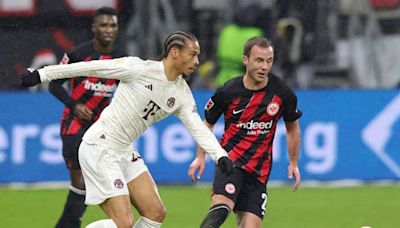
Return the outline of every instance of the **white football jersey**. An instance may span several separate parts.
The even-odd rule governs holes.
[[[175,81],[169,81],[164,72],[164,66],[162,62],[149,60],[145,61],[136,57],[125,57],[108,60],[96,60],[88,62],[82,62],[65,65],[60,65],[48,66],[39,70],[41,81],[44,82],[64,78],[70,78],[77,75],[86,76],[96,75],[97,77],[104,78],[117,79],[121,81],[109,106],[105,108],[100,117],[89,129],[84,135],[83,140],[88,143],[105,143],[117,148],[122,148],[128,146],[150,126],[156,122],[161,120],[171,114],[176,115],[183,123],[198,143],[209,155],[215,162],[222,156],[227,156],[226,152],[220,145],[214,135],[205,125],[198,114],[196,109],[196,105],[190,89],[185,80],[180,76]]]

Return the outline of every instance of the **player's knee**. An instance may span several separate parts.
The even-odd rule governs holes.
[[[83,178],[80,180],[76,178],[72,178],[71,181],[71,186],[82,191],[85,191],[85,185],[83,179]]]
[[[84,183],[78,183],[80,182],[76,183],[72,182],[71,185],[71,186],[75,187],[75,188],[80,190],[85,191],[85,187]]]
[[[80,174],[76,173],[75,173],[71,175],[71,185],[75,187],[76,188],[83,190],[85,190],[85,185],[83,177],[81,173]]]

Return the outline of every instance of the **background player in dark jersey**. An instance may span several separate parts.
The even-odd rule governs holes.
[[[70,190],[65,204],[63,213],[59,219],[56,227],[80,227],[81,219],[86,207],[85,202],[85,187],[78,159],[78,149],[83,136],[86,131],[98,118],[102,111],[109,103],[113,92],[116,88],[118,81],[113,79],[107,79],[97,78],[95,75],[91,77],[75,77],[69,80],[70,90],[70,95],[63,85],[67,79],[63,79],[50,82],[49,89],[52,94],[66,105],[62,115],[61,126],[61,135],[63,143],[63,156],[70,173],[71,181]],[[83,61],[88,61],[102,59],[110,59],[125,56],[125,52],[115,50],[113,43],[118,33],[118,19],[115,10],[104,6],[96,11],[93,18],[92,30],[94,34],[94,39],[88,42],[83,43],[70,52],[65,54],[61,60],[61,64],[65,64]]]
[[[302,114],[297,108],[297,98],[293,91],[280,79],[269,72],[273,64],[274,54],[271,42],[263,37],[255,37],[248,40],[244,47],[242,62],[246,67],[246,72],[244,76],[232,79],[216,91],[205,107],[205,123],[211,130],[222,114],[224,114],[225,130],[220,142],[223,147],[228,153],[236,168],[234,174],[227,176],[221,172],[220,167],[216,166],[215,177],[213,187],[212,205],[201,227],[218,227],[222,224],[233,209],[237,216],[238,227],[261,227],[267,201],[266,185],[272,168],[272,146],[277,123],[282,115],[285,122],[287,134],[287,144],[290,163],[288,169],[288,178],[296,177],[292,191],[296,191],[300,183],[300,174],[298,166],[298,159],[300,143],[300,131],[298,119]],[[205,152],[198,146],[196,157],[189,168],[188,174],[194,182],[201,177],[205,166]],[[198,170],[198,176],[194,175]]]

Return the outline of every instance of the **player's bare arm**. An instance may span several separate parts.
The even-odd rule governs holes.
[[[300,140],[301,136],[299,124],[298,120],[291,122],[285,122],[286,129],[287,133],[287,143],[289,159],[288,175],[289,179],[293,179],[293,175],[295,178],[295,182],[293,186],[293,191],[296,191],[300,185],[300,179],[301,181],[300,172],[298,167],[298,163],[300,144]]]
[[[64,88],[63,83],[67,80],[63,79],[52,81],[49,84],[49,91],[59,100],[65,104],[65,105],[73,110],[75,116],[81,120],[86,121],[91,121],[93,117],[93,113],[91,109],[89,108],[84,104],[75,102],[72,98],[68,93],[68,91]]]
[[[204,171],[205,167],[205,153],[204,149],[197,145],[196,152],[196,157],[191,164],[189,168],[188,173],[189,176],[193,182],[197,182],[201,177]],[[204,119],[204,123],[212,132],[214,125],[209,123],[205,120]],[[197,172],[197,176],[196,174]]]
[[[49,83],[49,91],[60,101],[65,104],[65,106],[69,107],[69,108],[73,109],[76,104],[76,103],[69,94],[66,88],[65,89],[63,85],[66,81],[66,79],[59,79],[61,80],[56,80]],[[64,58],[69,58],[67,57],[66,57]]]
[[[228,157],[227,153],[221,146],[215,136],[211,131],[208,126],[204,124],[204,123],[200,118],[197,112],[189,111],[191,112],[185,112],[177,113],[177,115],[195,139],[195,140],[218,166],[221,167],[222,171],[228,175],[228,176],[232,174],[234,170],[234,166],[232,162]],[[193,107],[192,105],[188,107]]]

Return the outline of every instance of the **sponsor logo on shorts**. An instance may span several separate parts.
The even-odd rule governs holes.
[[[227,193],[232,195],[233,194],[237,191],[236,190],[235,186],[231,183],[227,183],[225,186],[225,190]]]
[[[275,102],[271,102],[267,107],[267,110],[266,110],[268,114],[268,115],[273,116],[277,114],[280,108],[279,104]]]
[[[117,179],[114,181],[114,185],[115,187],[120,189],[123,188],[124,184],[121,179]]]
[[[170,97],[167,102],[168,107],[173,107],[175,103],[175,98],[174,97]]]

